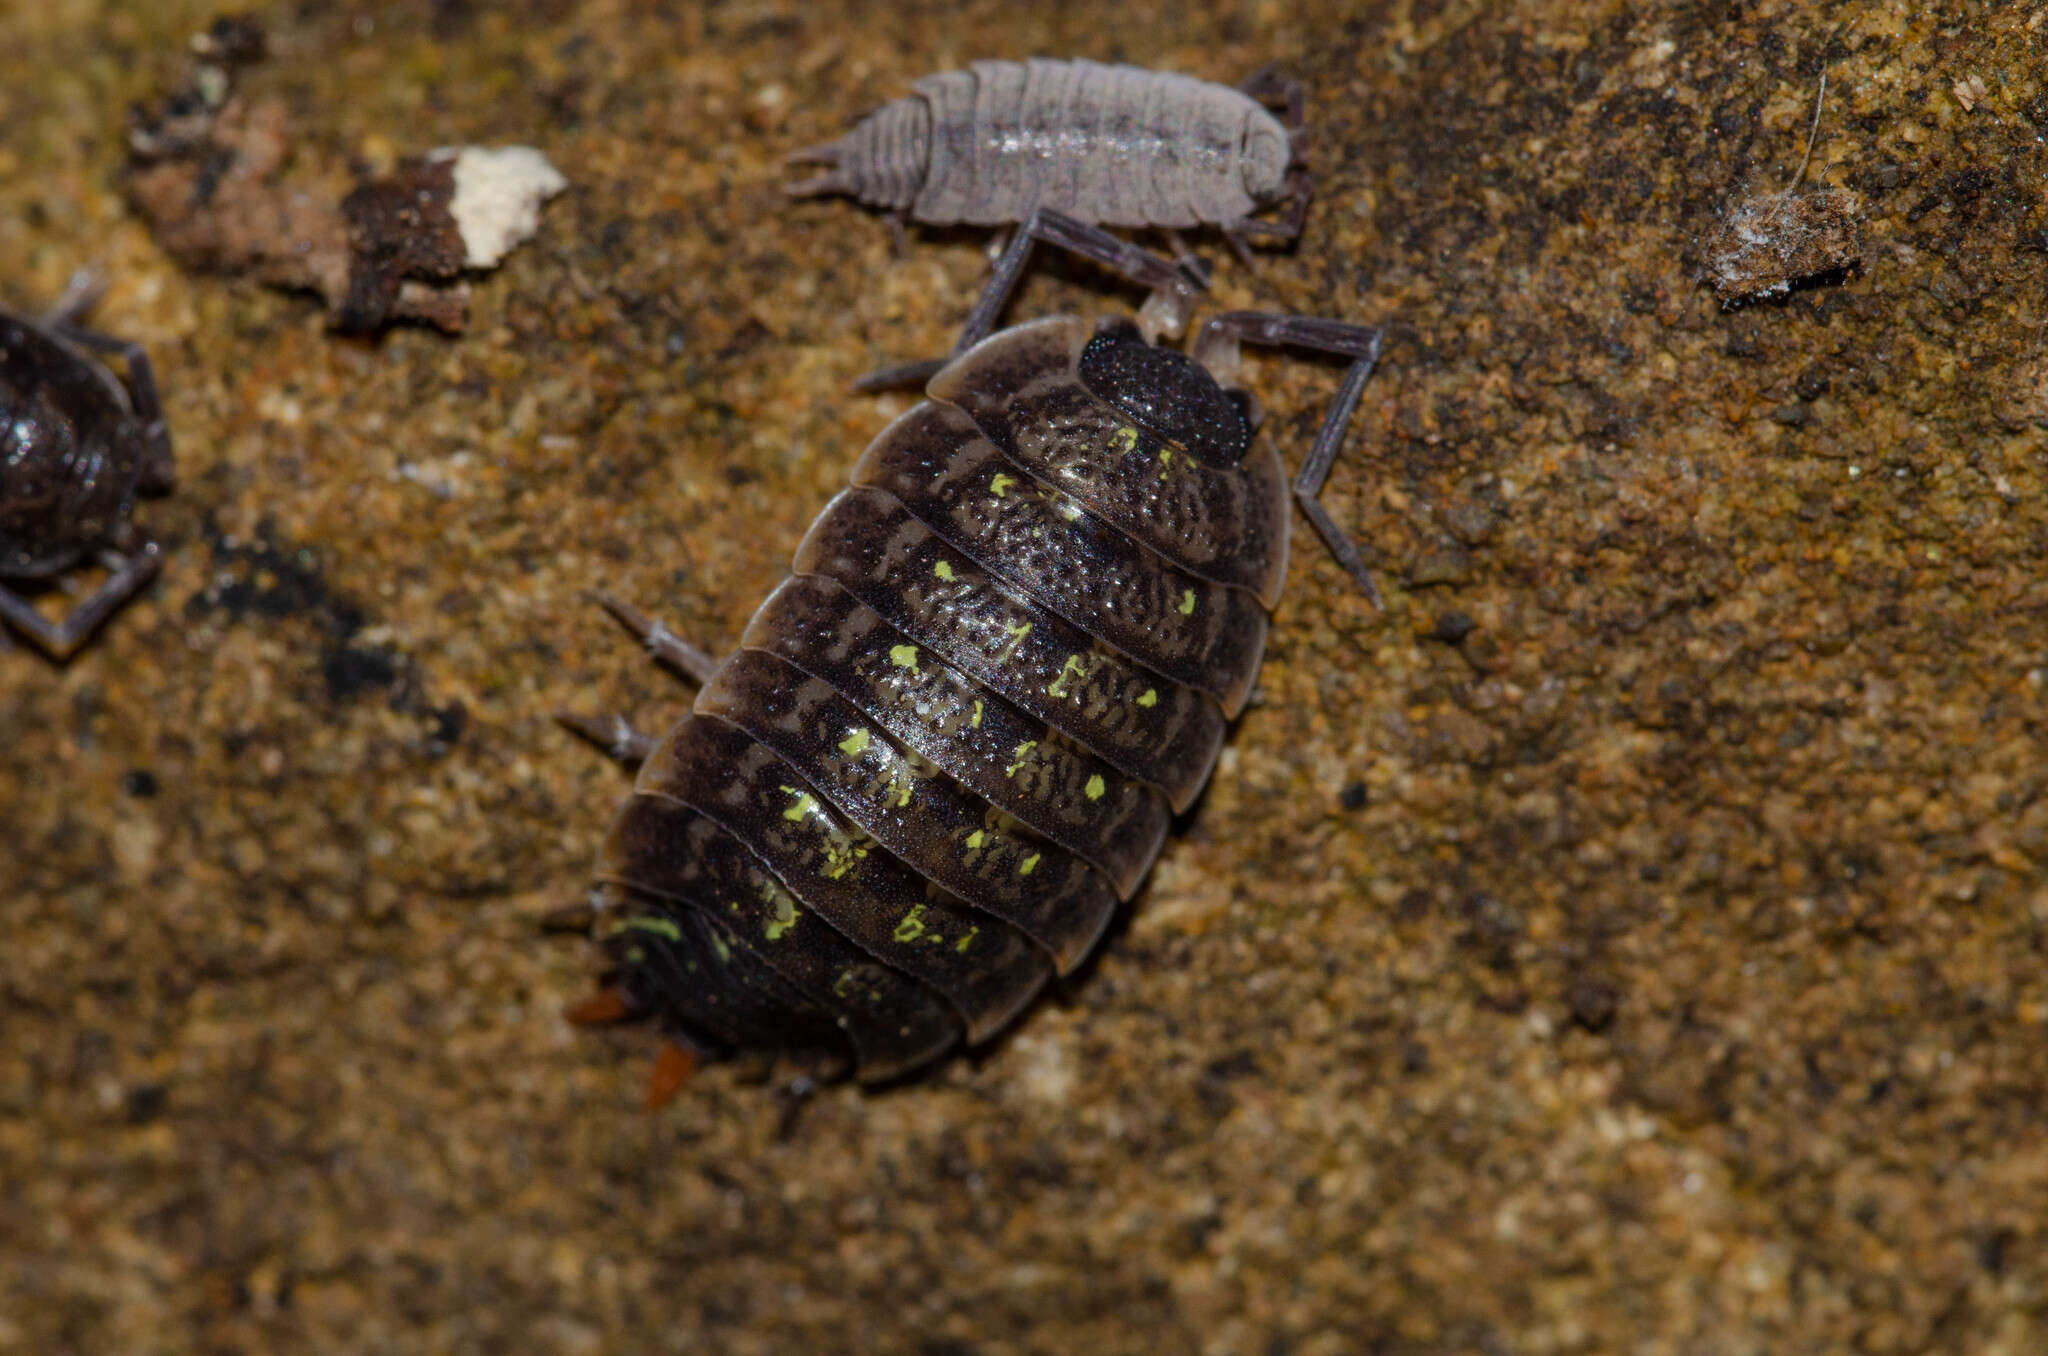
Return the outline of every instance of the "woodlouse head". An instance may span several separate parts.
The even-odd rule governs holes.
[[[1207,464],[1222,467],[1238,465],[1249,448],[1255,426],[1249,399],[1243,392],[1222,389],[1205,368],[1179,351],[1147,344],[1136,327],[1125,321],[1106,322],[1082,351],[1077,375],[1092,394],[1115,407],[1137,424]]]

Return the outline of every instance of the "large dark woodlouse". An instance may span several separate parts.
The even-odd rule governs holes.
[[[60,662],[77,649],[107,617],[152,578],[160,561],[158,547],[139,534],[129,517],[136,494],[167,493],[173,482],[172,450],[149,365],[140,346],[83,328],[77,322],[92,301],[92,288],[80,283],[41,321],[0,310],[0,619]],[[51,582],[89,560],[105,566],[110,576],[54,624],[7,584]],[[125,380],[119,379],[95,354],[119,355],[125,362]]]
[[[1166,229],[1216,226],[1249,264],[1248,238],[1288,241],[1299,235],[1312,183],[1297,146],[1304,102],[1298,83],[1264,72],[1235,89],[1173,73],[1081,60],[988,61],[918,80],[910,96],[882,105],[839,139],[797,151],[790,162],[823,164],[824,171],[787,189],[792,195],[843,194],[925,224],[1014,225],[1041,207],[1090,224]],[[1253,215],[1284,200],[1288,209],[1275,221]],[[1285,122],[1267,110],[1263,98],[1284,103]]]
[[[1236,311],[1209,319],[1187,355],[1153,344],[1131,321],[1053,317],[1002,330],[945,366],[920,402],[879,434],[798,547],[792,576],[756,611],[737,652],[718,663],[626,604],[601,600],[661,656],[703,684],[692,711],[657,742],[616,718],[562,717],[641,771],[600,852],[592,903],[611,978],[578,1020],[657,1016],[677,1043],[656,1071],[671,1086],[700,1053],[785,1052],[816,1071],[888,1081],[1004,1029],[1052,976],[1072,971],[1152,867],[1172,816],[1195,800],[1254,681],[1287,561],[1290,486],[1252,398],[1234,385],[1240,343],[1294,346],[1348,357],[1349,371],[1291,488],[1336,555],[1369,588],[1356,552],[1315,501],[1380,349],[1379,331],[1329,320]],[[1023,230],[1144,280],[1168,276],[1172,266],[1087,225],[1039,211]]]

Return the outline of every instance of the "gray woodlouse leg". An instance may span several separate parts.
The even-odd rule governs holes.
[[[1229,370],[1236,358],[1229,348],[1237,342],[1293,347],[1351,357],[1353,361],[1290,488],[1332,555],[1379,609],[1382,599],[1353,542],[1331,519],[1318,498],[1341,447],[1348,423],[1382,352],[1383,336],[1379,329],[1326,319],[1264,312],[1241,311],[1222,314],[1207,321],[1195,343],[1193,357],[1206,368]]]
[[[1208,261],[1191,249],[1177,230],[1170,228],[1161,228],[1161,234],[1171,249],[1176,264],[1185,278],[1196,288],[1207,290],[1213,275],[1213,268]]]
[[[649,757],[659,742],[654,735],[637,729],[621,715],[588,716],[567,712],[556,712],[554,718],[557,723],[588,740],[614,760],[629,768],[636,767]]]
[[[1242,218],[1223,227],[1222,234],[1250,267],[1249,240],[1253,238],[1277,242],[1288,242],[1297,239],[1303,230],[1307,208],[1313,194],[1314,180],[1306,169],[1297,168],[1290,171],[1287,179],[1289,202],[1286,212],[1276,219]]]
[[[1233,252],[1248,272],[1256,272],[1256,265],[1244,229],[1250,222],[1241,220],[1237,225],[1222,227],[1221,233]]]
[[[1187,291],[1187,282],[1181,271],[1168,261],[1088,224],[1049,209],[1039,208],[1020,224],[965,324],[952,352],[959,355],[989,335],[1022,277],[1035,244],[1042,241],[1099,263],[1154,291]]]
[[[64,662],[106,619],[109,615],[147,584],[161,565],[160,549],[153,543],[146,543],[131,554],[103,553],[100,562],[113,573],[58,623],[50,623],[24,599],[0,586],[0,618],[31,640],[53,661]]]
[[[1305,124],[1305,88],[1300,81],[1280,74],[1275,68],[1268,66],[1255,71],[1238,86],[1240,92],[1262,103],[1280,102],[1284,108],[1283,125],[1289,133],[1300,131]]]
[[[1153,300],[1167,299],[1165,308],[1148,303],[1151,314],[1164,314],[1175,334],[1194,297],[1184,272],[1169,261],[1085,223],[1049,209],[1038,208],[1018,226],[965,324],[951,355],[963,353],[990,334],[1023,275],[1035,243],[1043,242],[1092,260],[1153,291]],[[945,359],[892,365],[868,373],[855,383],[856,391],[874,391],[924,380],[945,365]]]

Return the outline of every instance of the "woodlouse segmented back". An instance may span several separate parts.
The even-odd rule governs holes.
[[[797,152],[791,160],[824,164],[826,171],[788,189],[798,195],[840,193],[929,224],[1015,225],[1041,207],[1087,222],[1129,227],[1184,228],[1210,224],[1240,234],[1292,235],[1299,227],[1249,221],[1254,213],[1282,198],[1305,200],[1307,188],[1289,128],[1248,93],[1182,75],[1086,61],[1033,59],[1025,62],[985,61],[917,81],[912,96],[882,106],[837,140]],[[1299,94],[1280,81],[1275,88],[1297,105]]]
[[[794,574],[759,607],[733,656],[713,666],[628,609],[614,609],[704,682],[692,712],[658,742],[627,732],[618,742],[645,760],[601,853],[597,875],[615,999],[589,1009],[604,1016],[654,1013],[693,1051],[778,1050],[873,1081],[892,1078],[1007,1025],[1048,979],[1078,966],[1157,859],[1172,814],[1193,802],[1254,679],[1287,559],[1286,481],[1273,443],[1256,437],[1250,398],[1218,387],[1204,364],[1149,344],[1131,323],[1056,317],[1000,331],[944,367],[921,402],[880,432],[797,549]],[[1210,321],[1195,352],[1227,367],[1240,340],[1317,347],[1351,357],[1353,367],[1294,488],[1310,507],[1378,350],[1377,332],[1321,321],[1239,312]],[[1075,222],[1049,228],[1117,260],[1124,245]],[[573,725],[609,740],[622,726],[583,719]]]

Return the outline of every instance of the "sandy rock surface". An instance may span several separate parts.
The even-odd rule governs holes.
[[[0,301],[30,310],[88,264],[110,282],[96,322],[148,345],[174,426],[180,486],[137,515],[167,551],[160,579],[67,668],[0,651],[0,1352],[1491,1353],[2037,1352],[2048,1347],[2048,973],[2048,510],[2043,181],[2048,29],[2019,5],[1806,5],[1446,4],[1038,5],[299,3],[260,10],[272,47],[244,87],[287,108],[305,154],[376,170],[439,145],[534,145],[571,179],[531,241],[473,287],[467,334],[337,338],[318,302],[173,267],[122,200],[123,109],[173,83],[211,9],[188,0],[47,0],[0,11]],[[1232,81],[1273,62],[1307,82],[1319,192],[1300,245],[1247,275],[1213,237],[1217,300],[1386,324],[1392,340],[1324,502],[1365,545],[1389,601],[1375,613],[1301,527],[1259,694],[1202,800],[1097,962],[994,1047],[886,1094],[828,1089],[787,1128],[776,1091],[714,1068],[660,1115],[636,1112],[651,1034],[572,1031],[560,1009],[590,991],[587,952],[537,921],[574,898],[625,778],[549,720],[563,706],[665,722],[690,696],[579,596],[602,583],[715,648],[729,643],[896,399],[849,395],[860,372],[944,348],[987,268],[979,232],[915,232],[897,255],[886,223],[842,201],[785,202],[777,162],[937,69],[1023,54],[1090,55]],[[1823,69],[1830,83],[1806,190],[1846,191],[1862,213],[1860,267],[1734,311],[1702,284],[1700,246],[1732,203],[1792,184]],[[1248,371],[1290,460],[1311,438],[1337,368],[1254,357]],[[1078,265],[1042,269],[1011,314],[1129,309],[1138,299]]]

